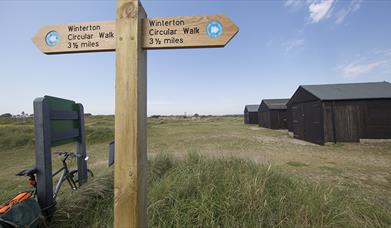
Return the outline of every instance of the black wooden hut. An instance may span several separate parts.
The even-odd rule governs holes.
[[[287,129],[287,107],[286,105],[289,100],[290,99],[263,99],[260,105],[259,104],[258,114],[259,126],[267,128],[276,129]]]
[[[288,114],[289,130],[293,132],[294,137],[300,139],[319,144],[323,144],[327,142],[357,142],[361,139],[387,139],[391,138],[391,83],[385,82],[373,82],[369,83],[336,84],[320,85],[305,85],[298,88],[288,103]]]
[[[258,111],[259,105],[246,105],[244,111],[244,123],[247,124],[258,124]]]

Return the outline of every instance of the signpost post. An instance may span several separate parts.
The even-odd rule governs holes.
[[[54,54],[107,51],[116,51],[115,128],[115,172],[114,223],[115,227],[130,227],[135,228],[147,226],[146,204],[146,179],[147,153],[146,149],[147,79],[147,49],[185,48],[223,47],[238,33],[238,27],[227,17],[223,15],[189,16],[148,19],[146,14],[139,0],[117,0],[116,22],[97,22],[74,24],[52,25],[46,26],[40,29],[33,39],[34,44],[45,54]]]
[[[116,74],[115,107],[115,148],[116,154],[115,158],[114,197],[114,227],[147,227],[146,206],[146,170],[147,166],[146,113],[147,93],[146,88],[147,78],[147,55],[146,51],[142,49],[142,19],[147,17],[141,5],[138,1],[125,0],[117,0],[117,16],[116,25],[117,29],[116,48]]]

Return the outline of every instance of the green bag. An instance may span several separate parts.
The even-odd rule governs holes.
[[[13,205],[6,213],[0,215],[0,228],[16,228],[14,227],[21,228],[33,228],[42,227],[44,220],[39,205],[35,199],[29,198]]]

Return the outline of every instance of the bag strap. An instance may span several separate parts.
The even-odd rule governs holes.
[[[17,194],[13,199],[9,200],[6,204],[2,205],[0,205],[0,214],[4,214],[5,213],[16,204],[21,202],[25,200],[30,198],[32,195],[32,193],[30,192],[24,192]]]
[[[0,224],[2,222],[6,224],[13,226],[11,227],[16,227],[16,228],[19,226],[17,224],[7,220],[3,219],[0,217]]]
[[[32,196],[31,192],[24,192],[20,193],[14,197],[14,200],[16,200],[20,202],[25,200],[31,197]]]
[[[1,205],[0,208],[0,215],[3,214],[9,210],[10,206],[7,204],[5,205]]]

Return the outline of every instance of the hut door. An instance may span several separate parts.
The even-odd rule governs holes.
[[[354,142],[358,142],[359,140],[359,117],[358,119],[359,111],[359,107],[356,105],[337,105],[333,108],[335,108],[335,128],[336,137],[337,141]]]
[[[304,139],[310,142],[319,144],[323,144],[323,136],[321,123],[321,103],[319,102],[312,102],[308,103],[304,103],[303,105],[304,115],[304,131],[305,137]]]
[[[287,111],[278,111],[279,123],[278,121],[279,125],[279,128],[286,129],[288,128],[288,118]]]
[[[293,129],[294,137],[300,139],[304,139],[304,129],[303,114],[304,116],[303,110],[303,106],[299,104],[297,105],[293,105],[292,108],[292,125]]]

